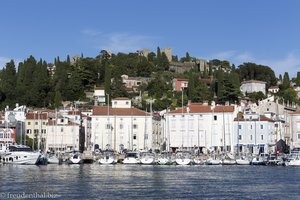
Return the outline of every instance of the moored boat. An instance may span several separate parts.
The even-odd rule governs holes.
[[[1,158],[3,164],[12,164],[29,165],[33,165],[38,164],[38,162],[41,157],[41,153],[32,151],[30,147],[25,145],[11,145],[8,150],[6,150],[4,156],[3,153]]]

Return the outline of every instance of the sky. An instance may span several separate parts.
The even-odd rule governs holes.
[[[148,48],[155,53],[158,46],[162,49],[168,47],[172,48],[173,54],[183,58],[188,51],[191,56],[208,60],[213,59],[227,60],[237,66],[245,62],[253,62],[271,67],[277,76],[286,72],[293,78],[300,69],[300,1],[296,0],[185,0],[153,0],[149,1],[135,0],[46,0],[2,0],[0,4],[0,68],[4,67],[11,58],[17,63],[27,59],[31,54],[37,59],[42,59],[53,63],[55,57],[59,56],[62,61],[69,55],[82,55],[86,57],[95,57],[104,49],[117,53],[135,52],[140,49]]]

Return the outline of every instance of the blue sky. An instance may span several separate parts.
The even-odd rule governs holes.
[[[253,62],[270,66],[275,71],[276,75],[288,71],[290,76],[295,76],[300,69],[300,1],[294,0],[209,0],[205,1],[197,0],[153,0],[149,1],[135,0],[111,0],[107,1],[93,0],[29,0],[25,1],[9,0],[2,0],[0,4],[0,67],[4,66],[11,58],[18,62],[23,60],[32,55],[37,59],[41,58],[51,63],[57,55],[64,60],[67,54],[74,55],[83,53],[84,56],[94,57],[103,49],[111,49],[114,53],[121,52],[134,52],[139,49],[148,48],[155,52],[157,47],[172,47],[174,55],[181,57],[188,51],[191,56],[207,59],[225,59],[236,65],[246,62]]]

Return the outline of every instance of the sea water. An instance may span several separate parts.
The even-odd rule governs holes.
[[[300,168],[290,167],[250,166],[165,166],[154,165],[152,166],[134,165],[123,165],[119,164],[115,165],[107,166],[96,164],[85,164],[83,165],[51,165],[39,166],[17,165],[4,165],[0,166],[0,199],[134,199],[138,200],[151,199],[300,199]]]

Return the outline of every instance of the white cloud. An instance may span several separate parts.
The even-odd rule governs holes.
[[[2,57],[0,55],[0,69],[4,68],[7,62],[8,63],[11,59],[10,58]]]
[[[16,59],[10,58],[0,56],[0,69],[3,69],[5,67],[6,63],[10,62],[12,59],[13,59],[15,64],[16,70],[19,63],[20,61],[21,63],[20,59]]]
[[[137,50],[144,48],[152,48],[154,44],[153,43],[154,37],[151,37],[146,35],[134,34],[125,32],[111,33],[104,33],[90,29],[86,29],[81,31],[81,33],[85,35],[86,39],[91,43],[93,47],[98,49],[99,51],[103,49],[110,50],[115,53],[119,52],[123,52],[125,53],[130,52],[134,52]]]
[[[298,53],[294,51],[292,51],[281,57],[275,58],[261,58],[261,56],[254,56],[254,54],[249,52],[241,52],[234,50],[230,50],[226,51],[218,52],[209,57],[209,59],[212,59],[227,60],[237,66],[245,62],[252,62],[258,64],[269,66],[271,68],[272,68],[276,75],[282,74],[282,76],[285,72],[289,72],[290,77],[295,77],[298,71],[300,71],[300,53]]]
[[[286,72],[288,72],[290,77],[295,77],[298,71],[300,71],[300,55],[294,52],[290,52],[284,57],[276,59],[265,59],[257,60],[256,62],[260,64],[266,65],[272,68],[276,73],[276,75],[282,74],[282,75]]]

